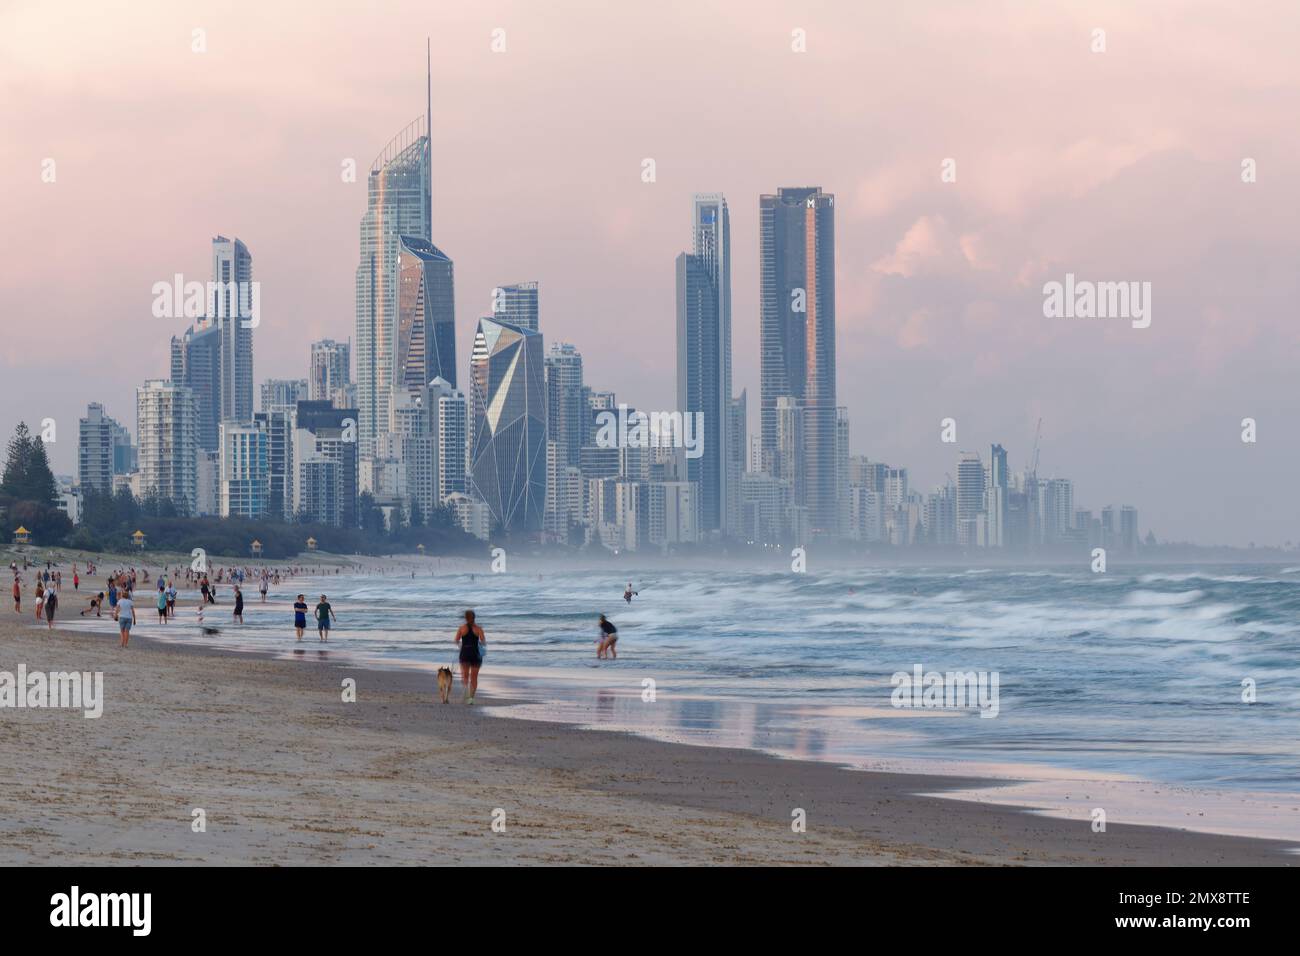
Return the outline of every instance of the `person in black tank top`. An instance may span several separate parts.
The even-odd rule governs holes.
[[[465,622],[458,630],[454,640],[460,645],[459,661],[462,678],[462,684],[465,689],[465,702],[472,705],[476,694],[478,673],[482,663],[480,644],[486,645],[482,629],[475,622],[475,612],[467,609],[464,613]]]

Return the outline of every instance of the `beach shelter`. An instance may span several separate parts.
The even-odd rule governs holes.
[[[315,551],[317,546],[317,540],[313,537],[308,537],[306,544],[308,551]]]
[[[141,530],[137,529],[137,531],[132,534],[133,543],[138,549],[143,550],[146,536]]]
[[[21,526],[15,531],[13,541],[15,545],[22,544],[30,544],[30,533],[25,527]]]
[[[253,557],[257,557],[261,555],[262,551],[262,545],[260,541],[255,539],[251,545],[251,553]]]

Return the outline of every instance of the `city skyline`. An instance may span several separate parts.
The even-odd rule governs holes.
[[[1276,225],[1287,198],[1290,131],[1270,144],[1206,132],[1244,128],[1226,118],[1257,89],[1206,89],[1207,117],[1174,116],[1158,131],[1121,123],[1122,136],[1094,121],[1089,138],[1042,130],[1039,152],[974,142],[968,123],[953,120],[933,139],[900,128],[896,109],[872,99],[866,107],[891,134],[863,152],[865,123],[849,122],[828,106],[824,134],[808,128],[790,106],[774,106],[808,141],[774,159],[745,152],[747,123],[732,115],[725,149],[696,134],[685,148],[657,123],[618,119],[604,148],[557,180],[572,187],[587,176],[601,219],[564,205],[564,233],[597,235],[577,273],[517,226],[546,219],[544,181],[556,182],[554,165],[483,166],[484,98],[518,116],[498,81],[477,92],[467,78],[505,70],[513,91],[527,65],[559,48],[554,30],[525,10],[511,10],[508,52],[491,59],[487,24],[457,13],[446,38],[435,32],[433,181],[436,241],[457,263],[457,335],[465,343],[501,278],[536,277],[547,289],[546,341],[573,341],[583,352],[591,388],[615,388],[638,406],[672,408],[672,283],[662,263],[682,249],[682,211],[697,191],[716,190],[729,196],[733,221],[735,390],[758,388],[757,196],[783,184],[814,183],[842,198],[837,225],[840,403],[850,411],[853,453],[908,466],[926,488],[954,466],[953,446],[939,443],[940,420],[956,417],[959,449],[1007,445],[1016,471],[1042,417],[1043,474],[1070,475],[1090,506],[1132,501],[1162,540],[1280,543],[1291,538],[1298,507],[1286,496],[1290,334],[1276,314],[1294,283],[1292,238]],[[345,148],[321,147],[313,188],[344,228],[276,225],[256,208],[283,173],[264,161],[256,176],[221,187],[211,156],[161,173],[185,201],[147,204],[163,243],[125,243],[139,258],[108,253],[116,275],[84,292],[48,281],[50,267],[12,247],[8,261],[32,266],[7,276],[4,291],[20,315],[3,355],[15,391],[0,426],[54,417],[61,431],[50,453],[56,472],[76,473],[75,423],[91,400],[128,426],[134,388],[167,373],[166,345],[184,326],[147,318],[147,288],[175,272],[204,277],[201,238],[219,233],[247,240],[268,295],[258,336],[256,380],[302,377],[307,341],[353,337],[349,267],[368,159],[419,106],[418,42],[389,46],[364,34],[355,54],[330,49],[340,60],[373,70],[337,88],[369,101],[366,135],[348,134]],[[1137,49],[1150,58],[1171,55],[1154,41],[1154,16],[1104,6],[1077,20],[1078,37],[1028,16],[1016,28],[1035,49],[1000,76],[1022,80],[1054,55],[1074,55],[1107,90],[1131,86],[1140,105],[1159,93],[1132,79]],[[91,201],[101,216],[109,198],[82,193],[101,174],[31,135],[42,125],[26,115],[0,156],[17,170],[14,225],[38,247],[47,228],[72,229],[66,204]],[[1072,272],[1100,278],[1152,278],[1157,312],[1149,330],[1043,319],[1039,286]],[[830,34],[809,17],[806,61],[789,52],[789,18],[765,9],[725,25],[773,74],[771,82],[806,89],[796,70],[818,70],[822,84],[870,39]],[[96,325],[73,320],[64,361],[87,369],[48,394],[60,374],[37,330],[76,315],[95,315]],[[50,97],[67,95],[53,73],[83,41],[73,28],[67,50],[40,64],[18,50],[13,60],[51,83]],[[1219,24],[1219,63],[1231,81],[1247,66],[1227,19]],[[1214,235],[1199,237],[1197,217],[1249,202],[1250,232],[1224,213]],[[1094,19],[1108,23],[1112,47],[1093,69],[1085,41]],[[212,19],[207,56],[249,58]],[[1289,65],[1257,50],[1248,65],[1286,87]],[[1249,186],[1240,182],[1240,160],[1255,154],[1270,173]],[[653,29],[649,46],[698,42],[672,35],[672,23]],[[1143,221],[1169,216],[1174,195],[1180,211],[1168,231],[1144,232]],[[1200,260],[1212,241],[1232,254],[1215,272]],[[978,42],[954,49],[939,41],[931,53],[979,59]],[[338,183],[339,163],[350,156],[358,160],[358,184]],[[1240,420],[1259,419],[1260,444],[1240,443]],[[39,158],[59,160],[58,182],[39,182]],[[106,351],[100,336],[116,315],[125,328]],[[642,183],[640,163],[656,157],[658,181]],[[941,163],[956,157],[957,182],[941,183]],[[1039,251],[1009,238],[1026,223]],[[527,129],[555,150],[562,145],[529,119]],[[953,10],[976,38],[989,28]],[[120,177],[115,191],[132,196],[136,183]],[[210,191],[220,213],[200,212]],[[925,29],[899,13],[902,31]],[[613,302],[622,314],[601,330]],[[749,401],[752,434],[759,402]],[[292,246],[319,257],[292,258]],[[195,66],[177,54],[177,71]],[[1194,89],[1197,77],[1174,69]]]

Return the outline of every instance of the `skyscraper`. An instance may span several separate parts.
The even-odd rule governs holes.
[[[726,484],[724,528],[729,535],[738,536],[742,531],[740,483],[746,470],[748,450],[747,415],[747,390],[742,389],[740,395],[729,402],[725,433],[725,440],[728,446],[725,458]]]
[[[222,353],[223,331],[215,322],[204,321],[187,329],[182,336],[171,338],[171,382],[190,388],[194,397],[197,426],[196,439],[197,447],[207,451],[217,451],[219,444],[219,426],[222,419]]]
[[[731,412],[732,394],[732,318],[729,208],[722,193],[700,193],[693,196],[692,213],[693,253],[710,278],[714,301],[713,312],[716,323],[716,350],[703,368],[706,388],[717,393],[718,421],[716,432],[719,471],[717,513],[719,527],[731,533],[738,532],[739,512],[739,478],[744,469],[744,446],[739,446],[740,458],[733,458],[738,449],[729,436],[735,420]],[[701,490],[696,499],[703,514],[710,507]],[[708,518],[703,518],[702,530],[712,530]],[[679,369],[679,394],[681,388]]]
[[[811,533],[834,532],[837,520],[836,483],[835,257],[834,240],[834,197],[816,188],[781,188],[777,194],[760,197],[761,317],[761,429],[764,458],[777,453],[777,400],[785,395],[799,401],[804,409],[802,452],[796,466],[804,471],[804,487]]]
[[[402,235],[432,241],[430,164],[431,72],[426,116],[417,118],[391,140],[371,165],[367,182],[367,207],[360,224],[360,258],[356,272],[355,297],[358,411],[358,433],[361,457],[370,458],[376,433],[384,428],[388,418],[388,403],[392,388],[401,380],[395,377],[394,363],[397,352],[398,271],[395,267]]]
[[[1007,455],[1004,447],[999,444],[993,444],[991,448],[989,472],[989,486],[986,492],[986,511],[988,516],[989,547],[1005,547],[1007,543],[1006,529],[1010,490]]]
[[[423,388],[439,376],[455,388],[456,372],[454,308],[454,267],[449,257],[426,239],[402,234],[397,241],[397,305],[394,368],[394,389]]]
[[[189,388],[162,380],[149,380],[137,388],[137,432],[139,443],[140,490],[143,495],[152,493],[171,501],[179,515],[192,514],[196,501],[196,477],[198,448],[196,442],[196,413],[193,393]]]
[[[494,289],[493,300],[493,318],[497,321],[533,331],[539,331],[539,285],[537,280],[498,287]]]
[[[474,419],[471,483],[474,492],[487,504],[495,521],[506,531],[536,532],[542,529],[546,491],[546,404],[542,334],[482,317],[478,324],[471,360]]]
[[[548,351],[545,362],[548,440],[555,442],[560,449],[562,466],[579,466],[581,459],[581,449],[584,442],[589,414],[583,382],[583,362],[581,353],[569,343],[554,343]]]
[[[468,404],[463,393],[455,389],[445,379],[437,378],[430,383],[430,392],[436,404],[438,453],[437,470],[437,493],[439,506],[446,506],[448,497],[457,494],[465,494],[467,487],[470,424],[468,414]]]
[[[253,414],[253,327],[261,318],[255,314],[255,293],[252,283],[252,258],[245,244],[241,240],[217,236],[212,241],[212,282],[208,305],[208,324],[220,330],[220,420],[250,421]]]
[[[337,342],[329,338],[311,343],[309,380],[307,399],[312,400],[333,401],[337,391],[351,383],[350,365],[351,359],[351,342]]]
[[[957,469],[956,534],[958,544],[965,547],[983,546],[987,543],[981,540],[986,514],[984,510],[985,486],[985,477],[983,465],[977,453],[963,452],[959,458]]]
[[[357,421],[358,409],[336,408],[326,401],[299,401],[296,411],[292,456],[293,470],[293,512],[303,514],[318,522],[355,528],[357,517],[358,444],[349,421]]]
[[[125,430],[113,419],[105,414],[103,404],[91,402],[88,406],[86,416],[79,420],[78,465],[78,481],[83,490],[93,489],[100,492],[111,493],[113,489],[113,477],[120,472],[115,451],[124,440]],[[125,440],[129,446],[129,435]]]
[[[224,421],[221,426],[219,512],[222,517],[264,518],[269,512],[271,489],[270,462],[270,441],[265,419],[259,421],[245,422]]]
[[[730,398],[723,393],[724,363],[721,357],[721,323],[718,315],[719,297],[714,281],[714,271],[708,259],[692,254],[682,253],[676,259],[677,406],[684,416],[694,416],[702,425],[702,455],[686,460],[685,479],[697,483],[701,531],[708,532],[722,528],[726,476],[724,461],[727,449],[721,438]]]

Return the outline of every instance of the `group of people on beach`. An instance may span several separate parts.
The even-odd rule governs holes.
[[[249,576],[258,580],[261,603],[266,603],[270,585],[303,573],[310,573],[309,569],[295,567],[282,569],[218,568],[213,576],[191,569],[165,569],[157,575],[155,604],[160,624],[175,619],[179,580],[188,588],[199,592],[197,619],[205,635],[218,633],[216,629],[204,626],[203,608],[216,604],[217,583],[228,583],[233,593],[232,622],[243,624],[244,599],[242,586]],[[153,579],[147,569],[119,568],[105,578],[105,589],[94,594],[79,615],[102,617],[105,600],[120,632],[120,647],[127,648],[132,629],[138,622],[135,594],[138,587],[149,587]],[[453,641],[459,646],[458,659],[466,703],[473,705],[477,689],[478,675],[487,651],[487,641],[473,610],[466,610]],[[49,562],[35,574],[35,617],[52,628],[63,580],[62,571]],[[301,592],[293,601],[294,627],[298,641],[302,641],[307,627],[307,613],[311,609],[320,642],[327,642],[332,625],[337,623],[337,616],[326,595],[322,593],[313,611]],[[618,629],[603,613],[598,621],[597,659],[617,659]],[[14,611],[22,614],[22,572],[31,568],[25,558],[22,570],[12,562]],[[78,591],[81,579],[76,563],[71,568],[73,589]],[[629,581],[624,597],[628,605],[637,592]],[[97,568],[87,561],[86,573],[93,576]]]

